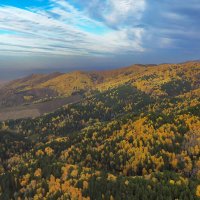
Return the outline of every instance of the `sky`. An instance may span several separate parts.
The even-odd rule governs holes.
[[[125,66],[137,63],[143,64],[164,63],[175,63],[190,60],[200,60],[200,0],[109,0],[0,0],[0,79],[11,79],[33,73],[44,73],[58,71],[65,72],[75,70],[83,70],[108,69]]]

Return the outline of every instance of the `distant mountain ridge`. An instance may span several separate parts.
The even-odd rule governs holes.
[[[89,94],[96,90],[101,91],[129,82],[138,88],[138,89],[147,93],[153,93],[150,95],[169,95],[166,91],[165,84],[173,80],[179,81],[187,81],[191,83],[193,88],[197,87],[200,83],[200,77],[199,73],[200,69],[200,62],[194,62],[189,62],[178,64],[145,65],[135,65],[123,68],[113,70],[95,71],[83,72],[85,71],[76,71],[68,73],[59,73],[59,72],[48,74],[33,74],[24,78],[18,79],[10,82],[0,88],[0,107],[7,107],[40,101],[49,100],[53,98],[70,96],[76,94]]]

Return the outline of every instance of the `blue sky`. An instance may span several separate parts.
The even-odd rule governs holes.
[[[0,0],[0,69],[2,72],[0,78],[20,76],[28,73],[40,71],[44,72],[57,71],[66,71],[78,69],[88,70],[95,69],[107,69],[116,67],[125,66],[136,63],[145,63],[180,62],[182,61],[200,59],[200,0],[194,0],[104,0],[11,0]],[[16,73],[11,75],[10,71]]]

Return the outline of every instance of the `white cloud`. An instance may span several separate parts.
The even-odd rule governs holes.
[[[105,7],[107,7],[106,8],[103,14],[105,19],[109,22],[107,23],[116,24],[122,23],[125,21],[130,17],[135,20],[137,21],[141,18],[146,6],[146,1],[144,0],[108,0]]]
[[[87,15],[84,11],[80,11],[65,1],[63,0],[51,0],[51,5],[50,9],[44,10],[41,8],[31,8],[27,10],[9,6],[0,6],[0,30],[8,30],[15,33],[10,33],[0,34],[0,52],[7,51],[11,53],[19,53],[23,52],[38,54],[75,55],[102,55],[115,54],[138,51],[143,51],[142,42],[142,37],[143,31],[141,28],[121,27],[117,30],[106,26],[104,23],[93,19]],[[143,3],[136,3],[136,1],[126,0],[117,1],[109,0],[110,5],[112,10],[111,14],[105,16],[108,20],[115,21],[119,20],[120,16],[125,20],[133,11],[139,15],[139,11],[142,11]],[[98,29],[96,32],[91,32],[92,27],[94,30]],[[99,29],[105,31],[98,33]]]

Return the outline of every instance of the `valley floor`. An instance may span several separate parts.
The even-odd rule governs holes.
[[[16,106],[5,108],[0,108],[0,121],[8,120],[11,119],[15,120],[18,119],[29,118],[33,118],[41,116],[41,115],[49,113],[54,111],[65,105],[73,103],[78,102],[83,98],[79,95],[72,95],[74,96],[67,97],[57,98],[47,101],[39,103],[31,104]]]

